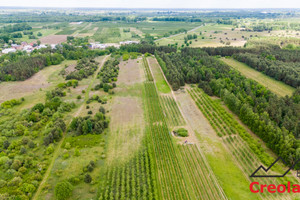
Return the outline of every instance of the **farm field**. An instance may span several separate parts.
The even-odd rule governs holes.
[[[156,41],[156,45],[161,45],[176,44],[180,46],[184,45],[184,36],[196,34],[198,39],[189,40],[193,43],[189,43],[189,47],[211,47],[234,46],[244,46],[249,39],[255,41],[259,38],[277,37],[285,37],[290,36],[297,37],[296,33],[288,33],[280,31],[275,31],[269,32],[265,31],[261,32],[250,32],[244,31],[240,28],[235,28],[234,26],[228,25],[210,24],[206,24],[200,26],[185,33],[180,34],[160,39]]]
[[[95,2],[94,7],[76,8],[2,8],[0,21],[0,200],[182,200],[300,200],[298,191],[300,166],[300,69],[300,11],[296,9],[181,9],[139,8],[113,8],[98,9]]]
[[[240,62],[233,59],[226,58],[222,58],[221,60],[233,68],[239,71],[240,72],[245,76],[256,81],[270,90],[276,94],[280,96],[287,96],[285,95],[291,96],[292,94],[295,90],[296,89],[292,87],[274,79],[266,75],[261,72],[259,72],[243,63]]]
[[[246,175],[252,173],[256,168],[258,166],[262,164],[260,158],[256,156],[261,156],[260,154],[255,155],[248,145],[252,143],[246,144],[245,145],[245,141],[249,141],[250,135],[237,123],[231,115],[225,112],[224,108],[222,109],[220,105],[212,100],[205,94],[198,89],[192,89],[188,91],[189,93],[196,103],[199,109],[203,112],[204,116],[208,119],[211,125],[214,129],[218,136],[222,138],[225,145],[233,155],[234,159],[239,163],[241,169]],[[281,196],[277,194],[266,196],[266,194],[262,194],[262,198],[281,199],[289,199],[294,197],[288,196]],[[294,178],[291,174],[288,176],[283,177],[287,180],[280,178],[275,180],[278,184]],[[278,170],[277,173],[281,173],[285,170],[281,166],[277,165],[274,169]],[[252,178],[249,178],[251,182],[255,181],[259,181]],[[268,180],[266,180],[266,184],[268,184]]]

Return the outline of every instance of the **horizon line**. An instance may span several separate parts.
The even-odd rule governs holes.
[[[268,7],[254,8],[248,7],[250,8],[244,7],[238,7],[234,8],[226,7],[222,8],[218,7],[208,7],[190,8],[179,8],[174,7],[170,8],[164,7],[125,7],[84,7],[86,6],[78,7],[73,7],[67,6],[69,7],[61,6],[20,6],[1,6],[0,4],[0,8],[32,8],[36,9],[41,8],[54,8],[73,9],[83,9],[81,8],[90,9],[169,9],[173,10],[172,9],[176,10],[177,9],[182,10],[186,9],[190,10],[205,9],[215,9],[219,10],[226,9],[235,9],[233,10],[240,9],[248,9],[252,10],[267,9],[290,9],[295,10],[300,9],[300,7],[296,8],[292,8],[286,7],[288,8]]]

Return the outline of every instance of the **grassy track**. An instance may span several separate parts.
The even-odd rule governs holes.
[[[159,92],[164,93],[170,93],[171,91],[171,90],[163,76],[161,72],[160,67],[158,63],[155,58],[150,57],[145,60],[146,63],[148,61],[147,65],[149,62],[150,64],[151,70],[153,74],[153,78],[154,76],[156,86]]]
[[[284,96],[289,95],[290,97],[295,90],[294,88],[288,85],[287,85],[280,81],[278,81],[250,67],[245,64],[240,62],[233,59],[231,59],[221,58],[221,60],[233,68],[237,70],[242,74],[248,78],[252,79],[256,81],[270,90],[276,94],[280,96]]]

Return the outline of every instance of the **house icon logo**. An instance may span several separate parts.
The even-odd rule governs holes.
[[[279,157],[267,168],[261,165],[250,175],[250,177],[263,178],[267,178],[280,177],[284,177],[290,170],[294,169],[294,168],[300,161],[300,159],[295,162],[291,167],[282,174],[278,174],[264,175],[259,175],[258,173],[262,171],[262,172],[266,174],[277,162],[281,160],[286,166],[287,164],[283,158]],[[300,179],[300,169],[298,169],[297,172],[297,177],[299,177]]]

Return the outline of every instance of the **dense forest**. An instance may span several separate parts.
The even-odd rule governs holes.
[[[231,47],[209,48],[202,48],[210,55],[232,56],[232,57],[241,62],[245,63],[251,67],[275,79],[283,82],[291,86],[296,88],[300,86],[300,63],[299,65],[300,57],[300,51],[296,50],[292,50],[282,49],[278,46],[274,45],[268,45],[270,46],[251,48],[237,48]]]
[[[254,81],[246,78],[239,73],[217,59],[208,55],[206,52],[199,49],[184,48],[180,53],[173,53],[167,54],[163,52],[156,52],[156,56],[167,78],[174,90],[178,89],[186,83],[198,84],[207,94],[221,97],[231,110],[238,115],[241,120],[255,133],[266,142],[267,146],[291,164],[296,160],[300,158],[300,145],[296,138],[300,138],[300,118],[299,89],[290,97],[279,98],[268,90]]]
[[[13,62],[10,62],[1,67],[0,68],[0,80],[3,81],[20,81],[25,80],[30,77],[37,72],[47,66],[52,65],[60,64],[64,59],[62,55],[56,53],[54,54],[45,54],[41,55],[29,56],[20,57],[17,61]]]

